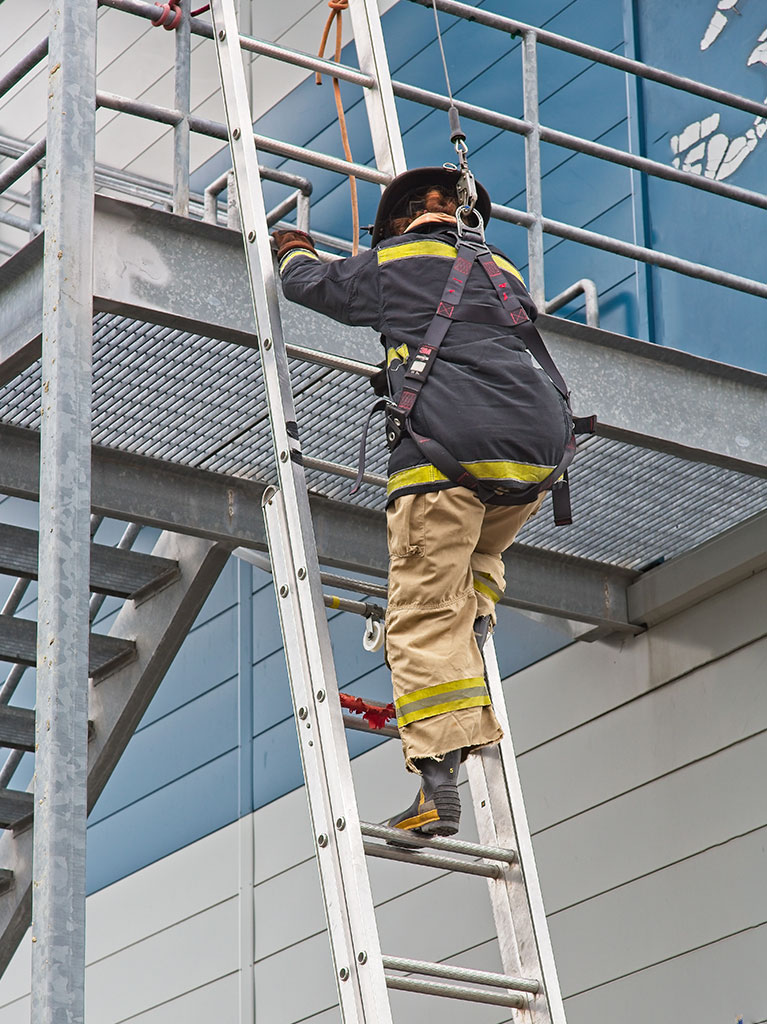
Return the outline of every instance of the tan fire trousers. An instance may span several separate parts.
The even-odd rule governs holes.
[[[472,631],[477,616],[491,615],[495,624],[495,604],[504,592],[505,582],[502,554],[543,500],[522,506],[484,506],[469,489],[458,487],[400,497],[386,510],[390,561],[386,638],[387,659],[391,669],[395,707],[407,768],[416,772],[412,759],[440,756],[458,748],[474,749],[500,741],[503,732],[493,711],[484,678],[484,664]]]

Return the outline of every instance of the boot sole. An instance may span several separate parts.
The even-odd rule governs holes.
[[[426,822],[420,826],[419,830],[422,834],[430,836],[448,836],[455,835],[459,829],[461,810],[460,797],[456,785],[444,785],[436,788],[432,796],[433,801],[439,816],[437,820]]]

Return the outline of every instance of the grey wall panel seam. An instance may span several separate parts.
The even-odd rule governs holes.
[[[596,899],[659,873],[667,869],[692,860],[713,850],[724,847],[731,843],[755,834],[767,828],[767,822],[731,836],[726,839],[703,848],[692,853],[668,862],[641,874],[628,878],[621,882],[570,904],[565,905],[547,913],[547,918],[551,919],[576,907],[582,906]]]
[[[140,1019],[144,1015],[161,1007],[170,1005],[179,999],[192,993],[200,991],[209,986],[217,983],[226,978],[236,975],[239,972],[235,970],[226,973],[203,983],[202,985],[194,986],[181,992],[169,999],[151,1005],[143,1009],[138,1013],[114,1022],[114,1024],[127,1024],[131,1021]]]
[[[735,931],[719,937],[711,942],[704,943],[679,952],[673,955],[643,966],[634,971],[629,971],[582,990],[570,993],[565,996],[565,1000],[579,996],[589,992],[594,991],[621,980],[638,975],[651,970],[661,965],[669,963],[700,950],[714,946],[721,942],[728,940],[736,936],[749,933],[767,925],[767,920]]]
[[[752,646],[767,638],[767,630],[764,632],[733,648],[729,649],[721,654],[700,663],[626,700],[614,705],[599,713],[581,721],[576,725],[530,747],[524,747],[523,742],[518,740],[517,745],[517,753],[518,761],[525,755],[541,749],[551,743],[577,732],[583,727],[608,716],[614,712],[646,699],[651,698],[660,691],[675,683],[683,680],[693,674],[730,657],[735,654]],[[539,664],[549,658],[554,658],[568,648],[561,648],[543,657],[503,680],[504,686],[509,687],[513,685],[516,674],[524,673],[533,665]],[[513,707],[513,694],[508,694],[507,703]],[[685,609],[683,614],[690,610]]]
[[[170,931],[176,927],[201,916],[214,909],[237,899],[237,895],[233,892],[231,896],[215,901],[209,905],[193,913],[180,918],[167,925],[152,932],[148,932],[137,939],[113,950],[101,957],[88,961],[87,966],[89,967],[102,963],[127,950],[140,945],[144,942]]]
[[[591,805],[581,808],[576,812],[531,833],[535,837],[549,831],[566,822],[576,819],[585,813],[608,804],[626,795],[639,790],[650,784],[671,776],[689,766],[697,764],[762,734],[767,730],[763,729],[724,745],[709,752],[650,778],[638,784]]]

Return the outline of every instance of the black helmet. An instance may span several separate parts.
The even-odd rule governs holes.
[[[380,200],[372,233],[371,245],[375,246],[386,237],[388,224],[398,207],[411,195],[432,186],[439,186],[455,194],[460,171],[440,166],[417,168],[403,173],[395,177],[385,189]],[[490,218],[491,200],[485,188],[477,181],[477,195],[476,208],[486,226]]]

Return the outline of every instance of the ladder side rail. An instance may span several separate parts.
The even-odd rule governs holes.
[[[377,168],[393,177],[405,171],[407,167],[378,7],[375,0],[351,0],[349,8],[360,69],[375,80],[375,85],[364,90],[364,94]]]
[[[284,517],[278,529],[292,579],[287,585],[296,598],[295,608],[300,620],[299,642],[305,645],[310,711],[322,736],[326,782],[330,806],[319,810],[326,822],[320,834],[328,836],[328,850],[341,871],[352,940],[348,964],[341,962],[338,969],[348,966],[353,989],[358,987],[364,1010],[359,1014],[345,994],[348,986],[342,979],[339,989],[346,1024],[390,1024],[391,1019],[353,785],[319,575],[319,565],[310,512],[280,316],[272,256],[233,0],[213,0],[212,7],[217,51],[242,223],[247,265],[254,306]],[[342,908],[327,904],[328,913],[343,921]],[[338,819],[345,819],[345,827],[334,827]]]
[[[282,492],[270,489],[264,494],[263,509],[288,672],[316,855],[332,953],[344,1021],[368,1021],[380,1019],[367,1015],[355,973],[355,936],[349,915],[344,910],[351,896],[341,865],[336,837],[354,824],[347,815],[335,820],[330,780],[335,767],[333,755],[338,750],[337,737],[331,734],[329,744],[327,730],[320,722],[320,707],[329,703],[326,696],[320,699],[307,654],[307,639],[297,595],[297,578],[287,539],[288,531],[284,501]],[[389,1000],[382,991],[378,996]],[[366,949],[369,957],[374,952]]]
[[[483,647],[491,701],[504,733],[501,743],[481,750],[466,761],[480,842],[500,846],[514,846],[519,859],[503,880],[488,879],[488,886],[497,928],[504,972],[541,980],[542,988],[540,995],[531,998],[536,1024],[566,1024],[566,1019],[517,766],[504,695],[493,642],[491,636]]]

